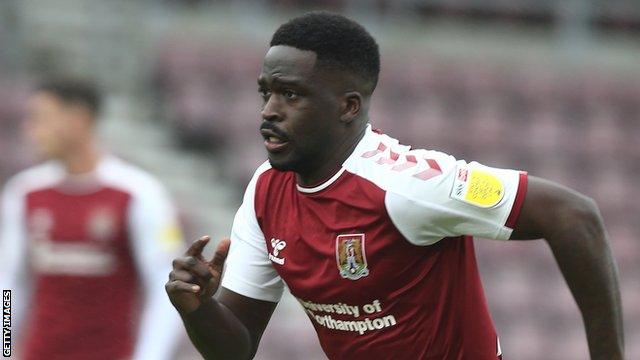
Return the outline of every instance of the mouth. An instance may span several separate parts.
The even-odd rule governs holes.
[[[289,144],[289,141],[285,138],[277,134],[273,131],[269,129],[262,129],[261,133],[264,139],[264,143],[266,148],[268,152],[272,153],[276,153],[281,152],[285,150]]]

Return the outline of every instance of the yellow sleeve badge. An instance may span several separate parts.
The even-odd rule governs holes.
[[[453,187],[450,196],[452,198],[482,208],[490,208],[497,205],[503,199],[505,190],[503,182],[495,175],[490,172],[483,170],[464,167],[457,167]]]
[[[182,245],[182,233],[180,228],[176,223],[172,223],[164,226],[160,229],[158,238],[160,245],[164,251],[174,251]]]

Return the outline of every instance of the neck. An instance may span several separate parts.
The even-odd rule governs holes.
[[[341,167],[345,160],[351,155],[358,144],[365,134],[367,127],[365,126],[358,132],[345,137],[336,147],[318,159],[317,166],[311,168],[303,173],[297,173],[297,183],[302,186],[311,187],[319,184],[328,179],[341,169]]]
[[[83,144],[62,158],[60,160],[68,174],[75,175],[79,175],[89,173],[95,170],[99,162],[102,155],[95,143],[91,141]]]

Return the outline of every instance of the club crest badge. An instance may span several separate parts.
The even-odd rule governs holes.
[[[352,280],[357,280],[368,275],[369,271],[366,258],[365,249],[365,234],[346,234],[344,235],[339,235],[336,239],[336,258],[339,272],[341,277]]]
[[[107,208],[97,208],[90,216],[88,224],[88,233],[93,238],[100,241],[107,241],[113,239],[117,230],[117,220],[114,212]]]
[[[46,208],[37,208],[30,214],[28,222],[29,230],[30,235],[36,242],[46,240],[50,238],[50,234],[54,227],[54,217],[52,211]]]

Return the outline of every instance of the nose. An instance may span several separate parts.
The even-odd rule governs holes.
[[[261,111],[261,117],[266,121],[278,121],[282,119],[282,117],[279,111],[279,105],[277,100],[277,96],[271,95],[265,103]]]

